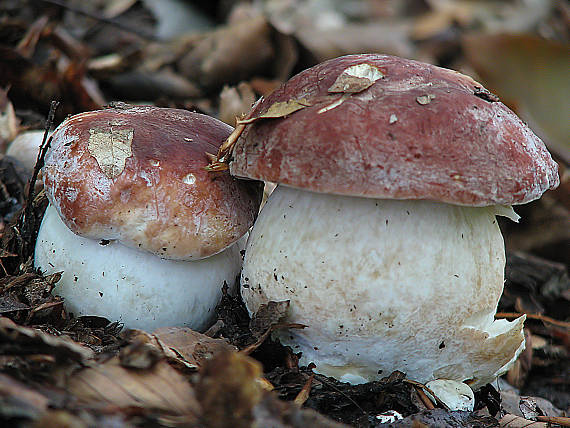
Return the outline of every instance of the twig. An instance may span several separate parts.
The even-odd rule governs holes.
[[[59,104],[59,101],[52,101],[50,107],[44,131],[44,134],[31,179],[28,185],[28,190],[25,202],[24,214],[20,219],[18,223],[18,227],[21,231],[26,220],[26,219],[31,217],[33,209],[32,201],[34,200],[35,184],[40,171],[44,164],[45,156],[51,143],[48,137],[49,132],[54,122],[55,112]]]
[[[408,379],[403,379],[403,382],[408,383],[416,387],[426,391],[431,395],[433,396],[437,404],[443,408],[444,409],[448,411],[450,410],[448,406],[440,399],[437,396],[432,390],[425,385],[419,382]]]
[[[312,374],[308,379],[307,381],[295,398],[294,403],[300,406],[301,406],[306,402],[309,397],[313,380],[314,376],[314,374]]]
[[[415,385],[413,386],[419,397],[428,410],[432,410],[436,408],[435,407],[431,400],[426,394],[421,387]]]
[[[105,17],[99,14],[80,8],[72,6],[61,0],[40,0],[42,1],[65,9],[77,14],[83,15],[102,23],[114,26],[125,31],[130,32],[148,40],[157,41],[158,39],[155,35],[150,33],[147,31],[142,31],[139,29],[123,23],[115,19]]]
[[[562,417],[542,416],[537,416],[537,420],[541,422],[546,422],[550,424],[556,424],[567,427],[570,427],[570,417]]]
[[[16,230],[21,241],[21,248],[23,255],[27,249],[24,241],[29,240],[28,244],[32,247],[34,246],[38,229],[32,221],[33,216],[35,184],[39,174],[40,169],[43,167],[46,153],[52,141],[48,137],[49,131],[53,125],[56,110],[59,104],[59,101],[52,101],[46,122],[43,139],[40,148],[32,176],[28,184],[28,189],[23,208],[17,223]],[[28,230],[29,225],[33,230]]]
[[[528,319],[533,319],[542,321],[557,326],[568,329],[570,329],[570,322],[566,322],[557,320],[544,315],[536,314],[525,313],[503,312],[499,312],[495,314],[495,318],[512,318],[510,319],[518,318],[523,315],[526,315]]]
[[[316,380],[321,383],[341,394],[343,396],[348,400],[354,404],[364,415],[368,415],[368,412],[363,409],[356,401],[332,384],[327,381],[325,381],[321,378],[317,378]]]

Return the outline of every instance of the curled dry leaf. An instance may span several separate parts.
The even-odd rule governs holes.
[[[132,407],[155,411],[172,415],[182,415],[190,417],[199,413],[199,407],[196,401],[193,390],[185,378],[165,361],[159,361],[150,369],[143,370],[126,368],[121,365],[118,357],[114,357],[106,362],[80,371],[69,379],[69,390],[81,402],[89,407],[100,408],[123,408]]]
[[[23,354],[48,354],[60,359],[69,359],[75,361],[83,362],[93,357],[93,351],[83,346],[64,336],[57,337],[33,328],[23,327],[16,324],[8,318],[0,317],[0,353],[6,355],[14,353]]]
[[[152,341],[152,336],[147,335],[145,332],[137,330],[135,331],[141,333],[128,345],[120,350],[119,357],[122,366],[126,368],[147,369],[151,369],[155,364],[166,356],[164,350]]]
[[[220,352],[237,351],[237,349],[222,339],[215,339],[200,333],[194,331],[186,327],[166,327],[157,329],[153,332],[153,336],[158,340],[162,346],[167,348],[186,363],[199,367]]]
[[[174,351],[157,337],[141,330],[132,329],[127,331],[125,338],[130,344],[126,348],[132,347],[134,351],[130,351],[123,357],[123,349],[121,352],[121,364],[126,367],[137,367],[137,362],[144,364],[149,368],[162,358],[166,358],[169,363],[174,366],[194,370],[199,367],[195,362],[187,360],[182,356]],[[133,352],[133,356],[128,356],[129,352]]]
[[[312,105],[306,98],[302,98],[300,99],[294,99],[288,100],[284,102],[277,102],[273,104],[263,113],[258,116],[238,121],[239,124],[249,124],[261,119],[278,118],[284,117],[304,108]]]
[[[250,118],[237,121],[235,129],[226,140],[220,146],[216,158],[212,160],[209,153],[205,154],[210,159],[210,163],[205,169],[210,172],[228,170],[227,158],[240,135],[244,130],[246,125],[261,119],[280,118],[288,115],[311,105],[305,98],[289,100],[285,102],[278,102],[272,105],[263,113],[255,117]]]

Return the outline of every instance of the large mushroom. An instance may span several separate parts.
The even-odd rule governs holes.
[[[35,254],[35,265],[48,272],[64,272],[54,292],[64,297],[68,308],[77,315],[101,315],[130,327],[151,330],[160,326],[183,325],[202,331],[211,321],[225,281],[231,288],[239,274],[242,259],[238,242],[253,224],[261,198],[261,186],[257,182],[236,180],[227,173],[208,174],[204,168],[209,162],[204,152],[215,152],[220,144],[232,131],[231,127],[211,117],[182,110],[147,107],[125,107],[83,113],[67,119],[54,132],[43,169],[45,190],[50,203],[40,229]]]
[[[464,381],[476,390],[507,369],[524,347],[523,317],[511,322],[493,319],[504,282],[505,251],[496,215],[518,219],[510,205],[530,202],[558,184],[557,166],[541,141],[517,116],[473,79],[454,71],[386,55],[353,55],[330,60],[300,73],[257,104],[240,126],[242,132],[228,158],[232,175],[280,183],[259,216],[249,238],[241,278],[241,293],[251,314],[268,301],[290,300],[289,321],[305,324],[308,328],[278,333],[280,340],[302,354],[301,363],[315,363],[317,372],[354,382],[371,381],[398,369],[421,383],[436,379]]]

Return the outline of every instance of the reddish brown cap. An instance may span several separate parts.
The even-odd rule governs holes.
[[[558,185],[557,164],[553,161],[544,144],[519,118],[493,95],[468,76],[428,64],[386,55],[351,55],[330,60],[298,74],[256,105],[248,117],[255,118],[262,116],[281,118],[255,120],[246,126],[234,149],[230,169],[233,175],[276,182],[317,192],[380,198],[411,199],[427,199],[465,205],[520,204],[539,198],[543,192]]]
[[[203,258],[221,251],[244,235],[255,219],[261,197],[261,187],[259,182],[236,180],[226,172],[208,173],[204,168],[209,164],[205,152],[216,153],[218,147],[232,131],[231,127],[211,117],[183,110],[149,107],[130,107],[121,109],[116,108],[79,114],[64,121],[54,132],[44,168],[44,184],[50,202],[56,207],[65,223],[76,234],[94,239],[117,240],[126,245],[155,253],[164,258],[185,260]]]

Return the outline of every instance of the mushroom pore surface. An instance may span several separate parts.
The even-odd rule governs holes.
[[[496,220],[498,214],[515,215],[512,209],[498,206],[484,207],[465,207],[436,202],[378,199],[321,194],[280,186],[271,196],[257,219],[248,241],[241,280],[241,292],[250,313],[256,312],[262,303],[290,300],[289,321],[308,325],[304,330],[291,330],[278,333],[280,340],[302,354],[301,364],[315,363],[317,372],[356,383],[388,376],[394,370],[404,371],[411,379],[423,382],[438,378],[462,381],[469,380],[472,387],[477,388],[489,382],[524,349],[523,317],[511,322],[493,319],[503,287],[505,257],[503,239]]]
[[[76,235],[67,228],[54,207],[50,204],[45,214],[38,236],[35,253],[35,266],[49,274],[63,271],[62,277],[52,293],[65,297],[66,308],[77,316],[86,315],[104,316],[111,321],[120,321],[128,328],[139,328],[149,331],[166,326],[186,326],[198,331],[206,329],[214,318],[214,308],[220,299],[224,282],[233,285],[241,267],[239,241],[221,252],[202,260],[188,261],[166,260],[147,252],[129,248],[115,241],[99,241]]]

